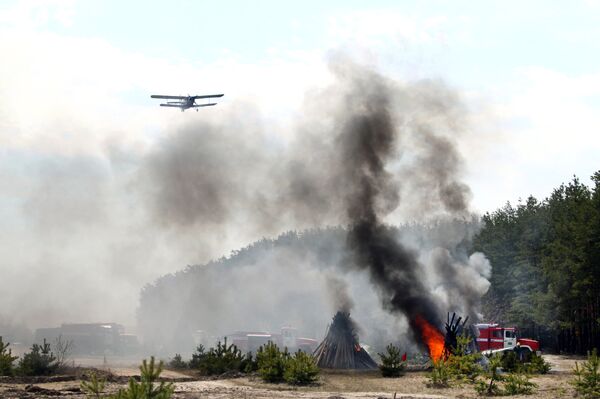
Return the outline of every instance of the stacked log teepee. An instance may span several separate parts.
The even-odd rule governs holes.
[[[341,369],[376,369],[378,366],[366,351],[360,346],[355,326],[348,313],[339,311],[334,317],[323,342],[318,346],[313,355],[317,364],[320,368]]]

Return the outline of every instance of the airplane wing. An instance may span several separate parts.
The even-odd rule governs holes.
[[[211,98],[215,98],[222,97],[225,95],[223,94],[214,94],[210,95],[204,95],[192,96],[193,99],[198,99]]]
[[[160,104],[160,106],[165,107],[175,107],[180,108],[185,105],[183,104]]]
[[[181,100],[189,98],[186,96],[178,96],[160,95],[151,95],[151,98],[164,99],[179,99]]]
[[[216,103],[208,103],[206,104],[197,104],[192,106],[192,108],[202,107],[209,106],[213,106],[218,104]]]

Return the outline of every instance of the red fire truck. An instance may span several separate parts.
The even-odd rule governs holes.
[[[497,353],[515,349],[518,345],[523,352],[535,353],[539,352],[540,348],[539,342],[535,340],[526,338],[517,338],[517,328],[513,327],[502,327],[494,323],[482,323],[473,325],[475,328],[476,340],[479,351],[485,354]]]

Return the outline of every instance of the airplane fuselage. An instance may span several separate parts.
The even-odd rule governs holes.
[[[197,104],[194,102],[198,99],[203,99],[218,98],[223,96],[223,94],[210,94],[212,95],[186,96],[157,95],[152,95],[151,98],[156,98],[170,100],[176,100],[174,101],[168,101],[165,103],[159,105],[165,107],[170,107],[179,108],[183,111],[190,108],[196,108],[197,112],[199,107],[212,106],[216,105],[216,103]]]
[[[183,108],[181,109],[187,109],[193,107],[195,103],[195,99],[191,97],[188,97],[185,101],[186,103],[184,107],[186,108],[181,107]]]
[[[182,112],[183,111],[187,109],[191,108],[195,106],[195,100],[193,97],[189,96],[177,101],[169,101],[166,103],[170,105],[168,106],[176,107],[180,108]]]

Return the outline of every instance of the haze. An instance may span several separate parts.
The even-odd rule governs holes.
[[[181,2],[174,6],[162,2],[70,1],[11,1],[0,4],[0,220],[0,321],[36,327],[66,322],[115,321],[134,326],[140,288],[164,274],[223,256],[262,237],[323,224],[323,220],[276,215],[257,208],[242,210],[258,196],[235,178],[216,192],[223,200],[236,199],[225,209],[203,200],[185,214],[187,203],[169,202],[185,183],[159,191],[155,177],[181,158],[168,158],[170,145],[181,145],[190,126],[206,126],[202,155],[227,153],[237,155],[222,160],[218,173],[252,169],[260,186],[273,176],[277,158],[301,137],[300,121],[323,100],[323,90],[333,83],[332,60],[342,60],[366,66],[404,85],[425,81],[456,97],[460,134],[451,136],[463,160],[456,172],[470,188],[471,209],[482,213],[531,194],[541,197],[575,173],[585,182],[596,168],[600,144],[600,51],[598,42],[600,2],[580,1],[561,7],[543,2],[402,2],[328,2],[327,6],[309,0],[293,6],[274,1],[253,2]],[[195,113],[158,108],[149,94],[198,94],[223,91],[226,95],[217,107]],[[386,223],[397,224],[426,217],[415,209],[389,214]],[[193,221],[200,214],[206,216],[201,225]],[[340,221],[333,217],[324,221],[333,224]],[[213,177],[213,169],[202,172]]]

